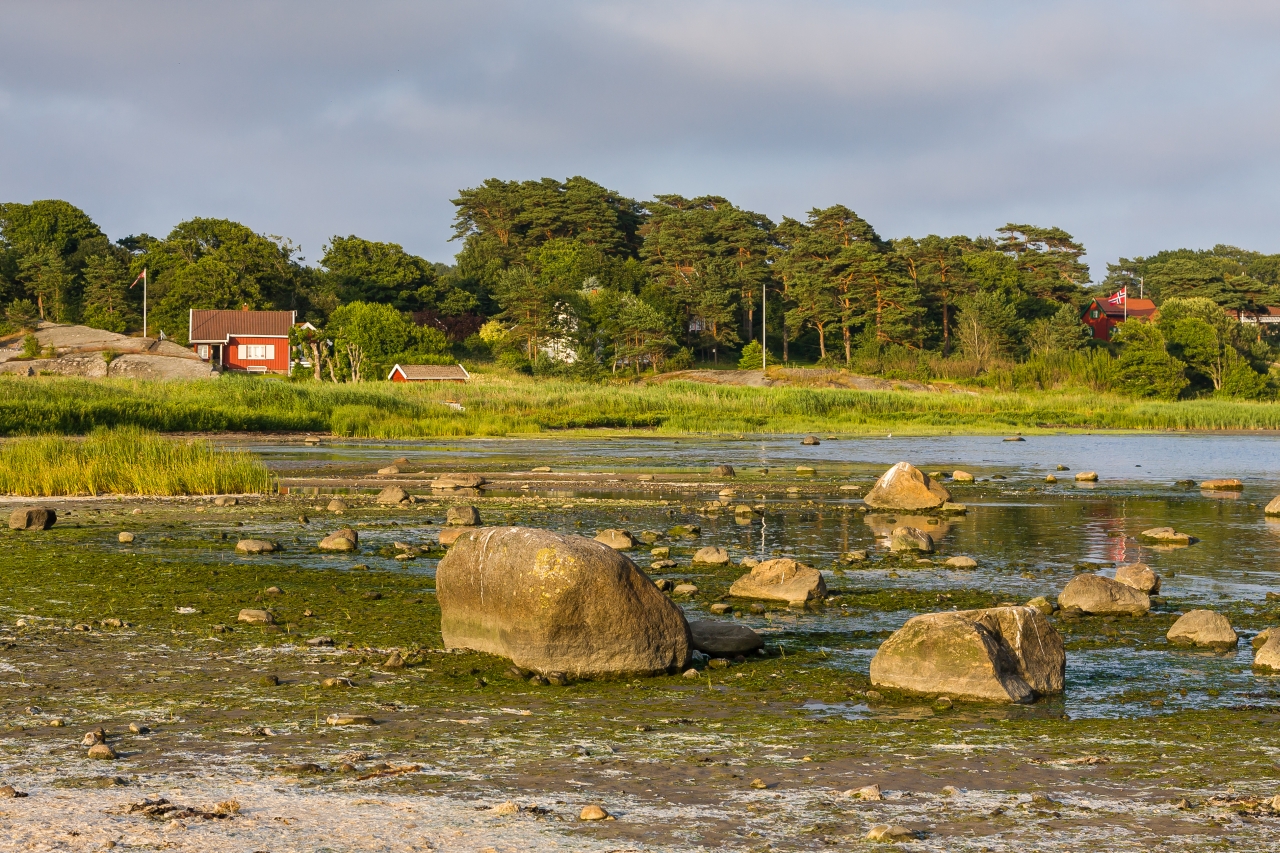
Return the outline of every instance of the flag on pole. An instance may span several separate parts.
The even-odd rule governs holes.
[[[144,280],[147,274],[146,268],[139,274],[139,275],[131,284],[129,287],[130,289],[139,282]]]
[[[1118,291],[1108,299],[1109,304],[1118,305],[1126,303],[1127,299],[1127,286]]]

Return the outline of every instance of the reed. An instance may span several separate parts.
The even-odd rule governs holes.
[[[1055,376],[1070,373],[1092,378],[1093,389],[1018,391],[994,389],[906,392],[790,387],[759,388],[676,381],[657,384],[604,384],[481,373],[467,386],[429,386],[374,383],[351,385],[225,377],[216,381],[187,383],[59,378],[0,378],[0,435],[88,433],[98,427],[133,427],[160,432],[309,432],[373,438],[415,438],[510,435],[554,431],[600,429],[713,434],[822,432],[871,433],[882,431],[923,434],[1059,429],[1228,430],[1280,429],[1280,404],[1221,400],[1147,402],[1108,392],[1107,365],[1082,360],[1080,364],[1047,363],[1026,369],[1041,372],[1034,381],[1052,385]],[[446,404],[451,399],[466,411]]]
[[[261,461],[250,452],[218,449],[205,440],[168,438],[135,427],[97,428],[83,439],[54,436],[21,437],[0,445],[0,493],[38,497],[112,494],[172,496],[176,495],[256,493],[270,490],[273,479]]]

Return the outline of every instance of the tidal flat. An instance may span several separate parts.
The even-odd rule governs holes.
[[[278,494],[239,497],[230,507],[206,498],[88,498],[40,500],[60,515],[50,531],[0,531],[0,783],[29,796],[0,800],[0,850],[174,849],[179,850],[809,850],[877,848],[863,838],[874,824],[902,824],[915,834],[897,847],[920,850],[1270,850],[1280,844],[1280,817],[1269,803],[1280,791],[1280,680],[1253,670],[1249,637],[1280,622],[1279,527],[1261,508],[1280,491],[1280,439],[1268,436],[1033,436],[1016,443],[990,437],[860,438],[820,436],[821,445],[802,447],[798,436],[757,439],[509,439],[414,442],[264,440],[233,442],[258,454],[277,477]],[[627,553],[650,577],[695,585],[697,593],[671,596],[690,618],[732,619],[763,634],[767,653],[698,674],[537,685],[517,676],[504,658],[443,650],[433,581],[447,509],[475,505],[485,524],[535,526],[588,536],[613,527],[653,540]],[[867,666],[878,645],[914,614],[1055,597],[1074,575],[1140,559],[1165,578],[1151,613],[1141,617],[1050,617],[1067,644],[1066,693],[1031,705],[1005,706],[905,694],[870,685]],[[900,458],[929,471],[974,473],[973,485],[943,480],[968,513],[912,519],[939,542],[934,555],[891,555],[883,541],[899,517],[866,512],[859,497]],[[823,571],[830,594],[802,608],[728,598],[746,557],[792,556]],[[1216,654],[1171,646],[1164,635],[1179,613],[1202,606],[1225,613],[1242,638],[1237,650]],[[430,478],[445,472],[478,472],[490,480],[483,490],[431,491]],[[358,552],[321,553],[318,540],[346,524],[360,532]],[[1185,549],[1151,545],[1138,534],[1170,525],[1201,540]],[[89,760],[82,737],[101,726],[116,760]],[[692,565],[693,552],[708,544],[729,549],[731,566]],[[393,482],[417,497],[405,506],[378,506],[373,496]],[[282,550],[248,557],[233,550],[239,538],[275,540]],[[1201,479],[1240,476],[1243,492],[1202,493]],[[241,608],[271,609],[275,625],[236,622]],[[667,547],[674,566],[650,570],[650,547]],[[601,804],[614,820],[579,821],[587,804]],[[373,724],[328,725],[331,714],[367,715]],[[875,784],[884,798],[867,801],[844,793]],[[974,557],[972,570],[944,566],[955,555]],[[1081,469],[1100,473],[1096,485],[1071,481]],[[711,476],[715,464],[733,464],[735,477]],[[339,516],[326,508],[336,495],[348,504]],[[399,458],[401,474],[374,473]],[[421,547],[412,560],[395,543]]]

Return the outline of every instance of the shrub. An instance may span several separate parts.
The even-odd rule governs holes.
[[[764,356],[763,349],[758,341],[752,340],[745,345],[742,349],[738,364],[738,368],[742,370],[749,370],[762,369]]]

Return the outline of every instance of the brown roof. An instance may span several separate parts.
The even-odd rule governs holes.
[[[460,364],[454,365],[402,365],[398,364],[393,367],[389,377],[397,371],[401,372],[406,380],[413,381],[465,381],[469,380],[469,374]]]
[[[1098,305],[1108,316],[1121,317],[1127,316],[1132,317],[1148,317],[1155,313],[1156,309],[1155,303],[1148,299],[1129,298],[1127,309],[1124,303],[1116,304],[1111,304],[1105,296],[1095,300]]]
[[[295,318],[295,311],[264,311],[192,309],[190,313],[190,326],[189,341],[205,343],[226,343],[231,336],[281,337],[287,338]]]

